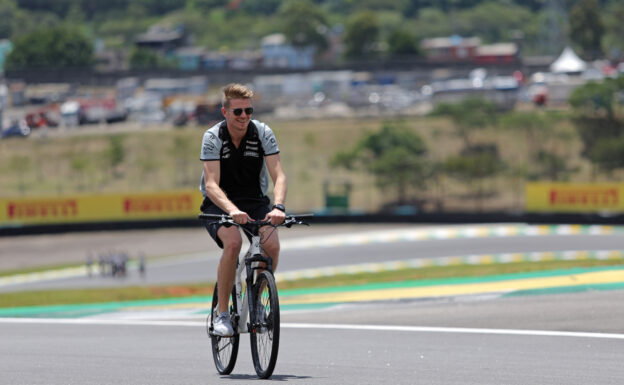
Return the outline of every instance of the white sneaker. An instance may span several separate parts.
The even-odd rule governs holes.
[[[230,337],[234,335],[234,331],[231,322],[229,314],[227,312],[223,312],[218,315],[213,324],[213,334],[223,337]]]

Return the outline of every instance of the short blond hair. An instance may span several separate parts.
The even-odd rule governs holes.
[[[253,91],[241,84],[237,83],[231,83],[222,88],[222,105],[224,108],[228,108],[230,104],[230,100],[235,99],[251,99],[254,95]]]

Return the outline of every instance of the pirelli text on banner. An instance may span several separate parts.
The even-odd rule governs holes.
[[[604,184],[605,183],[594,184],[550,183],[528,183],[526,186],[526,208],[528,212],[561,212],[594,213],[602,213],[606,212],[615,213],[624,212],[624,183]]]
[[[69,223],[150,219],[194,218],[202,202],[202,194],[197,190],[180,190],[155,193],[86,195],[77,196],[0,199],[0,225],[17,225]]]

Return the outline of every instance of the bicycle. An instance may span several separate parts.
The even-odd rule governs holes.
[[[237,359],[240,334],[250,332],[251,352],[255,370],[259,378],[266,379],[272,375],[277,359],[279,346],[280,326],[279,302],[276,284],[273,274],[272,258],[263,256],[261,237],[258,233],[259,228],[267,225],[276,228],[282,226],[289,228],[294,225],[310,225],[299,218],[309,217],[314,214],[287,215],[285,221],[279,225],[272,225],[268,222],[262,221],[253,221],[247,222],[249,229],[234,222],[230,215],[206,214],[201,213],[198,217],[204,220],[212,219],[227,226],[238,226],[251,237],[249,248],[246,253],[240,255],[237,264],[235,281],[228,305],[231,320],[234,331],[234,335],[230,337],[221,337],[213,333],[213,321],[219,313],[218,308],[218,290],[216,282],[213,294],[211,309],[206,321],[207,332],[211,340],[214,363],[219,374],[228,376],[233,370]],[[242,278],[243,266],[246,274],[244,282]],[[243,281],[246,285],[243,292]]]

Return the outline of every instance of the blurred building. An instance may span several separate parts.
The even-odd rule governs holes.
[[[458,61],[473,61],[477,53],[478,48],[481,44],[481,39],[477,37],[468,37],[466,38],[456,35],[448,37],[442,37],[423,39],[421,43],[421,47],[428,60],[443,62]]]
[[[175,28],[171,28],[160,25],[154,25],[146,33],[140,34],[135,38],[135,45],[140,48],[147,48],[156,51],[163,55],[169,54],[177,49],[187,45],[188,41],[188,38],[183,27],[179,26]]]
[[[477,65],[495,64],[493,65],[502,64],[511,64],[519,60],[519,46],[515,43],[499,43],[495,44],[478,46],[476,50],[474,60]]]
[[[314,59],[315,51],[314,46],[296,47],[288,42],[285,35],[280,33],[276,33],[264,37],[261,42],[262,66],[268,68],[308,69],[314,67],[315,63]]]

